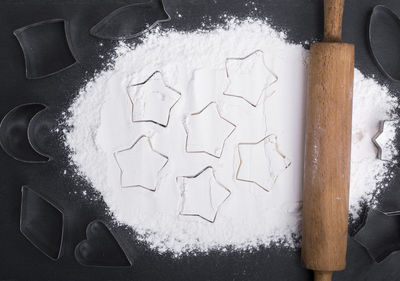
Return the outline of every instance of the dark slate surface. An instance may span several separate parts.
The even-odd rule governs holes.
[[[248,280],[288,280],[293,281],[312,280],[312,274],[301,267],[299,251],[276,247],[245,252],[214,252],[175,259],[168,255],[160,255],[131,239],[133,231],[121,226],[114,229],[115,235],[133,263],[133,267],[109,268],[83,266],[74,259],[74,250],[77,244],[86,238],[86,227],[92,220],[99,219],[106,221],[110,219],[104,211],[105,205],[101,199],[89,201],[82,198],[81,191],[89,186],[81,179],[71,177],[72,172],[67,163],[67,153],[59,140],[60,134],[53,133],[43,136],[41,147],[45,153],[53,156],[54,160],[44,164],[23,163],[16,161],[0,149],[0,280],[39,281],[74,281],[161,280],[165,281]],[[50,109],[41,113],[39,120],[45,120],[48,127],[56,127],[61,114],[68,106],[86,79],[91,77],[107,63],[107,51],[116,43],[89,36],[89,29],[112,10],[135,1],[75,0],[2,0],[0,5],[0,80],[2,87],[0,97],[0,118],[17,105],[28,103],[45,103]],[[172,26],[180,30],[192,30],[200,27],[202,22],[218,23],[222,21],[220,15],[224,13],[242,18],[252,15],[258,17],[268,17],[273,25],[287,32],[290,41],[302,42],[322,39],[322,0],[256,0],[250,1],[228,0],[164,0],[166,9],[173,20],[162,25],[166,27]],[[71,41],[78,64],[51,77],[30,81],[25,78],[24,60],[21,48],[12,33],[16,29],[29,24],[53,18],[63,18],[70,22]],[[19,232],[21,185],[26,185],[44,196],[64,212],[65,223],[62,248],[62,257],[55,262],[39,251]],[[376,4],[385,4],[400,15],[400,3],[395,0],[376,1],[370,0],[348,0],[346,4],[343,36],[345,41],[356,44],[356,66],[367,75],[374,75],[381,83],[388,83],[393,92],[397,93],[400,87],[383,76],[374,63],[368,44],[368,31],[369,15]],[[379,264],[375,263],[362,246],[350,239],[348,251],[348,266],[346,271],[335,274],[334,280],[400,281],[400,254],[393,253]],[[390,183],[390,187],[380,195],[382,204],[396,192],[400,179],[396,176]],[[350,232],[355,233],[365,220],[365,211],[362,219],[353,223]],[[100,198],[93,190],[88,189],[90,195]],[[105,59],[99,60],[99,54],[105,55]],[[184,17],[177,18],[177,11]],[[388,32],[387,36],[397,36]],[[246,2],[255,4],[245,6]]]

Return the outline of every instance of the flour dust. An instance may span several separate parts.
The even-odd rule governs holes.
[[[131,226],[149,246],[161,252],[169,251],[178,255],[187,251],[205,251],[215,248],[232,247],[236,249],[246,249],[283,240],[289,248],[296,246],[294,239],[299,234],[301,219],[305,102],[308,52],[300,45],[288,43],[284,34],[276,31],[264,21],[248,20],[243,22],[231,21],[225,27],[207,31],[182,32],[157,30],[148,34],[140,45],[130,46],[122,44],[117,48],[113,67],[98,74],[82,88],[69,109],[70,116],[67,121],[66,144],[71,151],[70,158],[78,173],[87,179],[102,195],[116,221]],[[360,200],[372,200],[372,194],[387,171],[385,164],[376,157],[377,150],[371,140],[378,130],[380,121],[390,118],[396,101],[387,90],[372,79],[365,77],[355,69],[353,136],[350,201],[352,214],[356,216]],[[119,164],[116,152],[128,152],[121,155]],[[140,138],[150,140],[134,145]],[[154,73],[159,73],[154,81],[150,79]],[[164,159],[161,154],[169,159],[164,166]]]

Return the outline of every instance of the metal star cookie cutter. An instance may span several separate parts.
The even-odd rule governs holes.
[[[278,173],[275,177],[273,181],[273,184],[275,184],[277,179],[278,179],[279,175],[291,165],[291,161],[289,160],[288,160],[287,156],[282,153],[279,149],[279,147],[277,141],[277,136],[273,134],[270,134],[263,138],[259,141],[254,143],[243,142],[238,144],[237,146],[239,158],[239,164],[235,177],[236,180],[245,182],[252,183],[260,187],[264,190],[268,192],[271,190],[267,187],[263,186],[257,182],[253,180],[249,179],[241,178],[239,175],[242,167],[243,161],[242,155],[240,150],[240,146],[245,145],[257,145],[272,137],[273,139],[274,137],[275,150],[282,158],[284,160],[285,164],[281,172]]]
[[[209,169],[211,169],[212,173],[212,176],[215,182],[229,194],[218,204],[216,209],[215,210],[215,214],[212,219],[209,219],[205,217],[200,214],[190,213],[185,213],[183,212],[185,201],[185,188],[181,189],[180,196],[180,198],[179,215],[183,216],[194,217],[198,217],[207,221],[211,223],[214,223],[218,214],[219,213],[222,206],[227,200],[231,195],[231,191],[225,186],[220,182],[217,179],[215,175],[215,171],[213,167],[212,166],[208,166],[206,167],[196,174],[192,176],[180,176],[176,177],[176,182],[178,182],[179,178],[186,179],[191,179],[199,177],[202,173]],[[211,194],[211,188],[210,186],[209,192],[210,202],[212,197]],[[212,205],[211,201],[210,204]]]
[[[230,133],[226,136],[223,142],[219,155],[216,155],[204,150],[189,150],[188,148],[189,132],[185,121],[186,119],[183,120],[183,126],[185,130],[186,135],[185,148],[186,153],[204,153],[209,155],[218,159],[221,158],[225,145],[226,141],[233,133],[236,130],[237,126],[222,116],[218,105],[217,102],[213,101],[209,103],[205,106],[205,107],[198,112],[197,112],[190,114],[190,116],[194,116],[199,115],[205,111],[208,107],[214,104],[216,107],[217,113],[221,119],[233,126],[233,128]]]
[[[143,122],[151,122],[155,124],[159,125],[163,127],[167,127],[169,123],[171,112],[174,106],[178,103],[182,96],[181,92],[180,92],[168,85],[168,84],[164,78],[162,72],[158,70],[154,72],[143,82],[127,86],[127,94],[132,106],[131,115],[132,122],[136,123]],[[135,103],[129,92],[129,88],[136,87],[144,85],[156,75],[160,75],[161,80],[165,88],[176,93],[179,97],[176,100],[169,108],[168,112],[168,116],[165,123],[161,123],[156,121],[152,119],[143,119],[135,120],[134,114],[135,108]]]
[[[166,159],[165,163],[164,163],[158,171],[157,174],[159,174],[167,164],[169,162],[169,158],[165,155],[159,152],[154,149],[150,139],[147,135],[142,135],[128,148],[118,151],[113,154],[117,164],[120,170],[120,183],[121,187],[125,188],[132,187],[141,187],[150,191],[154,192],[157,190],[158,184],[159,183],[155,184],[153,188],[148,186],[140,185],[142,184],[124,185],[123,182],[123,177],[124,171],[119,163],[117,158],[118,154],[131,150],[133,148],[144,138],[146,139],[150,148],[153,152]]]
[[[395,144],[394,143],[396,136],[396,131],[399,124],[400,120],[397,119],[393,120],[387,120],[379,122],[379,128],[377,133],[372,139],[372,141],[376,147],[378,151],[376,156],[381,160],[389,162],[393,160],[390,156],[394,156],[390,149],[394,149]]]
[[[244,100],[252,106],[256,108],[260,101],[264,91],[269,87],[276,83],[278,81],[278,77],[267,65],[265,61],[264,54],[265,53],[261,50],[257,50],[244,57],[238,58],[227,58],[225,61],[225,68],[227,77],[229,81],[229,83],[226,89],[223,94],[223,95],[235,97],[240,98]],[[266,86],[260,94],[258,98],[256,103],[253,103],[247,99],[243,96],[238,95],[230,94],[226,92],[229,88],[230,83],[231,79],[229,74],[228,65],[229,61],[243,61],[256,54],[261,53],[262,62],[264,66],[268,71],[274,78],[274,80]],[[274,91],[267,96],[271,96],[276,91]]]

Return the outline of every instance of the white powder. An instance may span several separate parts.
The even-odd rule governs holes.
[[[283,33],[278,33],[267,24],[259,21],[229,22],[225,28],[187,33],[173,31],[149,33],[143,43],[134,47],[122,45],[117,48],[114,68],[99,74],[82,89],[70,109],[71,116],[67,122],[72,128],[66,135],[66,143],[71,150],[71,160],[81,174],[100,192],[117,221],[131,226],[150,247],[179,254],[185,251],[196,250],[204,251],[231,246],[237,249],[245,249],[284,240],[288,246],[295,246],[292,236],[299,233],[301,202],[302,195],[304,107],[306,88],[308,52],[300,45],[286,43]],[[355,74],[353,142],[350,203],[353,214],[357,213],[359,200],[368,200],[387,170],[383,161],[376,159],[376,149],[371,140],[378,130],[379,121],[388,118],[396,101],[389,94],[387,89],[378,85],[373,79],[366,78],[356,69]],[[149,137],[153,149],[168,157],[168,164],[160,170],[154,192],[141,187],[121,187],[121,172],[113,153],[130,147],[143,135]],[[127,87],[145,82],[156,71],[160,72],[166,85],[182,96],[173,107],[166,128],[153,122],[132,122],[132,104],[127,92]],[[214,170],[216,180],[230,191],[230,196],[220,205],[214,224],[197,216],[181,216],[178,212],[189,209],[192,213],[204,207],[209,219],[213,216],[217,203],[199,195],[198,200],[188,199],[187,206],[182,206],[182,187],[176,179],[195,175],[210,165]],[[255,95],[236,97],[227,94],[242,89],[261,89],[256,74],[252,75],[225,68],[227,58],[243,58],[252,54],[262,55],[266,67],[279,79],[263,90],[260,99]],[[256,154],[246,153],[245,146],[239,158],[238,143],[256,143],[271,134],[275,137],[281,154],[285,156],[286,166],[279,169],[281,158],[272,162],[273,157],[264,158],[264,167],[273,165],[278,172],[271,174],[274,183],[262,176],[257,170]],[[188,122],[193,113],[198,113],[213,101],[221,116],[237,127],[220,147],[226,133],[211,121],[204,117],[204,122]],[[207,140],[207,136],[217,140],[207,144],[207,149],[217,156],[204,153],[187,153],[185,149],[186,133],[184,124],[197,127],[198,139]],[[144,117],[149,112],[161,123],[166,123],[165,108],[160,108],[160,114],[142,99],[138,101]],[[140,157],[129,161],[125,169],[149,165]],[[244,163],[240,176],[251,181],[236,179],[240,160]],[[257,177],[268,185],[269,193],[256,184]],[[211,181],[211,169],[197,178]],[[258,60],[254,60],[254,69],[264,71]],[[201,146],[202,142],[195,139],[190,145]],[[251,60],[228,60],[244,64],[251,61]],[[214,180],[212,186],[219,187]],[[214,111],[213,119],[218,118]]]
[[[352,142],[350,200],[350,212],[356,219],[359,206],[358,202],[367,202],[374,205],[373,194],[377,188],[381,187],[380,182],[386,177],[392,177],[388,173],[393,163],[384,161],[377,159],[377,149],[372,141],[379,130],[380,121],[393,118],[393,112],[398,102],[396,98],[390,95],[387,88],[380,86],[377,82],[372,79],[364,77],[360,72],[355,70],[353,110],[352,137]],[[392,146],[386,160],[391,161],[397,154],[396,147]]]

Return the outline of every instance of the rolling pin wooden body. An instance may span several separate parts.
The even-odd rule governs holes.
[[[306,117],[305,156],[304,171],[303,194],[302,247],[302,259],[306,267],[315,271],[315,281],[331,281],[333,271],[344,270],[346,263],[347,235],[348,223],[348,201],[350,173],[353,77],[354,75],[354,45],[341,43],[341,25],[344,0],[325,0],[325,23],[324,42],[313,44],[310,51],[310,57]]]

